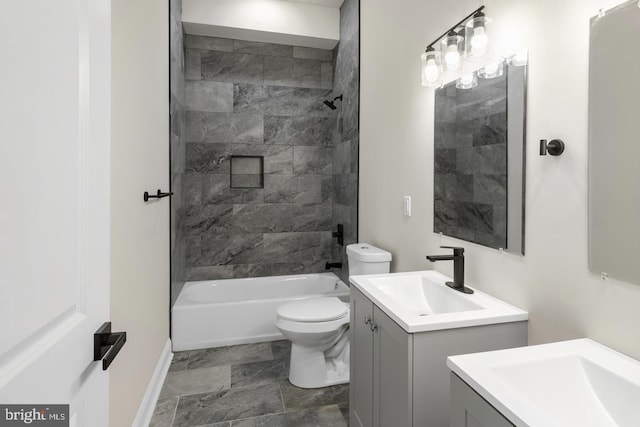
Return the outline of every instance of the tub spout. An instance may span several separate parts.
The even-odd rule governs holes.
[[[328,270],[332,269],[333,268],[342,268],[342,263],[340,262],[327,262],[325,265],[325,269]]]

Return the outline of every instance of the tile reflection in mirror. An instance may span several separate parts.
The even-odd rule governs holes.
[[[435,91],[434,157],[434,232],[494,248],[524,254],[524,149],[525,137],[526,61],[522,61],[523,53],[503,60],[504,72],[494,78],[479,78],[477,86],[469,89],[457,88],[454,81]]]

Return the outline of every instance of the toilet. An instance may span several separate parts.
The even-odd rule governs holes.
[[[289,380],[293,385],[303,388],[317,388],[349,382],[349,325],[350,319],[349,304],[336,297],[324,297],[288,302],[277,308],[275,324],[279,331],[292,342],[289,376]],[[391,257],[391,253],[368,244],[358,243],[346,246],[349,268],[349,275],[380,274],[389,272]]]

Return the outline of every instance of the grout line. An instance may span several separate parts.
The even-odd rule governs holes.
[[[176,413],[177,415],[177,410],[180,400],[180,396],[177,396],[177,400],[176,403],[171,420],[171,424],[170,422],[171,427],[173,427],[175,421]]]

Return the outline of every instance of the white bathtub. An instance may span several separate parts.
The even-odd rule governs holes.
[[[180,293],[172,309],[172,342],[174,351],[178,351],[284,339],[274,325],[275,315],[277,307],[288,301],[325,296],[337,296],[346,302],[349,297],[349,289],[334,273],[327,273],[250,278],[187,282]]]

